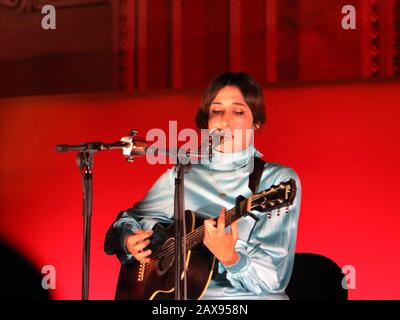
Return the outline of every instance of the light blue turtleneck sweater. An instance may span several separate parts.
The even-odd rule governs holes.
[[[294,260],[294,254],[301,196],[301,187],[299,178],[293,170],[275,163],[266,162],[260,182],[258,192],[267,189],[291,178],[296,181],[297,192],[294,202],[287,210],[281,208],[281,215],[272,214],[272,218],[268,218],[266,213],[251,211],[259,218],[258,222],[248,216],[240,219],[238,226],[238,240],[236,244],[236,250],[239,254],[240,258],[236,264],[226,267],[219,263],[219,272],[227,275],[220,280],[212,280],[201,299],[287,299],[284,290],[289,282]],[[252,169],[254,156],[262,156],[252,145],[241,151],[232,153],[223,153],[213,149],[213,161],[203,160],[197,164],[193,164],[190,172],[185,175],[184,191],[185,197],[185,209],[189,209],[204,217],[217,217],[223,206],[229,210],[235,206],[235,198],[240,195],[248,198],[252,193],[248,187],[249,175]],[[139,228],[146,229],[153,228],[156,222],[171,223],[174,215],[174,182],[176,171],[175,167],[166,171],[155,183],[142,200],[135,204],[134,207],[121,213],[108,232],[105,243],[105,251],[110,254],[116,254],[123,264],[134,258],[125,250],[124,241],[125,237]],[[223,198],[219,197],[221,192],[227,195]]]

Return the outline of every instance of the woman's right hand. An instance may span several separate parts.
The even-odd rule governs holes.
[[[128,252],[132,254],[135,259],[141,262],[150,262],[150,258],[147,257],[152,253],[150,249],[143,251],[145,247],[149,246],[150,240],[146,238],[148,238],[153,234],[153,230],[144,230],[140,229],[136,231],[135,230],[134,234],[127,236],[125,240],[125,246]]]

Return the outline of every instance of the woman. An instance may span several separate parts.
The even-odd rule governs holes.
[[[210,84],[203,97],[202,104],[196,116],[196,124],[201,129],[221,129],[230,133],[221,144],[214,148],[212,161],[205,161],[192,165],[191,171],[185,175],[185,209],[193,210],[198,214],[207,218],[204,223],[205,229],[204,244],[218,260],[218,276],[211,281],[202,299],[288,299],[284,292],[289,280],[293,265],[301,193],[300,180],[292,169],[273,163],[266,162],[260,180],[258,190],[265,190],[272,186],[291,179],[295,179],[297,190],[295,200],[286,213],[269,219],[267,213],[252,211],[259,221],[246,217],[235,221],[229,228],[225,228],[225,211],[234,207],[236,197],[240,195],[249,197],[252,193],[249,187],[249,178],[254,158],[262,156],[252,144],[252,134],[265,123],[265,109],[262,89],[254,79],[247,74],[229,72],[217,76]],[[150,262],[151,250],[147,248],[152,230],[156,223],[171,223],[173,218],[174,201],[174,179],[176,172],[174,168],[166,171],[155,183],[143,199],[132,208],[120,213],[108,231],[105,243],[105,251],[109,254],[116,254],[123,264],[133,259],[144,262]],[[212,219],[218,217],[217,223]]]

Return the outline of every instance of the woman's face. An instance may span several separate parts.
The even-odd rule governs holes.
[[[232,136],[224,139],[218,149],[223,152],[236,152],[246,148],[249,144],[253,135],[254,123],[253,115],[242,94],[239,88],[234,86],[224,86],[217,94],[215,98],[210,105],[208,119],[208,128],[211,129],[215,128],[223,130]]]

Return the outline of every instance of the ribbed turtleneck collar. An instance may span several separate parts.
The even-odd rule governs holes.
[[[249,145],[246,149],[239,151],[231,153],[226,153],[213,149],[213,154],[212,152],[213,157],[211,162],[207,159],[205,163],[211,169],[224,171],[229,170],[233,170],[241,168],[246,166],[251,158],[255,156],[262,157],[262,155],[253,145]]]

